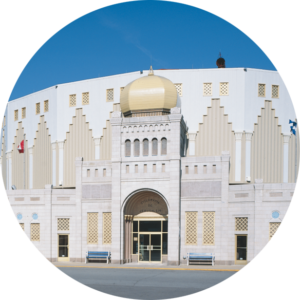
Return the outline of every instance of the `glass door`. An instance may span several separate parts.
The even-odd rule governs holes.
[[[139,262],[161,262],[161,234],[139,234]]]
[[[161,262],[161,234],[151,234],[151,241],[150,246],[151,244],[151,251],[150,256],[151,262]]]
[[[235,257],[236,264],[246,264],[247,262],[247,235],[236,235],[236,259]]]
[[[69,261],[69,235],[59,235],[58,238],[58,261]]]
[[[151,250],[150,241],[150,234],[140,234],[139,237],[139,261],[148,262],[150,261],[150,248]]]

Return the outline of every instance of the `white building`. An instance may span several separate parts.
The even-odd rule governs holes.
[[[3,177],[9,199],[19,222],[38,249],[51,261],[62,260],[83,261],[87,250],[108,250],[112,252],[112,262],[157,261],[179,264],[187,252],[214,252],[218,264],[245,263],[253,258],[264,246],[275,232],[284,216],[291,200],[295,185],[295,151],[295,136],[290,134],[289,120],[296,118],[291,100],[278,72],[252,69],[223,69],[162,70],[137,72],[58,85],[8,103],[3,123],[1,160]],[[25,136],[25,155],[16,149]]]

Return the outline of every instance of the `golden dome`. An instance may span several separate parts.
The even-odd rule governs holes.
[[[175,107],[177,103],[177,91],[173,83],[169,80],[163,77],[159,76],[155,76],[151,66],[148,76],[142,77],[128,84],[121,93],[120,102],[121,110],[125,117],[140,116],[169,114],[171,108]]]

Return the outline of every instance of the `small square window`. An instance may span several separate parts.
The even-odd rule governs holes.
[[[203,86],[203,96],[212,96],[212,83],[204,83]]]
[[[82,105],[88,105],[89,103],[89,92],[84,92],[86,93],[82,93]]]
[[[175,86],[175,87],[179,96],[182,96],[182,84],[181,83],[177,83],[173,85]]]
[[[48,112],[49,110],[49,100],[45,100],[44,103],[44,112]]]
[[[261,97],[265,97],[265,84],[258,84],[258,96]]]
[[[220,95],[223,96],[228,96],[229,94],[229,83],[227,82],[220,82]]]
[[[279,98],[279,85],[272,85],[272,98]]]
[[[75,107],[76,105],[76,94],[71,94],[73,95],[69,95],[69,106],[71,107]]]
[[[18,119],[18,110],[15,110],[14,113],[14,121],[17,121]]]
[[[26,118],[26,107],[23,107],[22,110],[22,119]]]
[[[109,102],[113,102],[114,100],[114,89],[107,89],[106,92],[106,101]]]
[[[40,114],[40,103],[36,103],[36,114]]]

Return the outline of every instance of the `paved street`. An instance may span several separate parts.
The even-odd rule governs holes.
[[[116,296],[137,299],[165,299],[178,297],[187,295],[201,291],[221,282],[237,272],[231,271],[197,271],[151,269],[133,269],[111,268],[90,268],[58,267],[61,271],[78,281],[96,290]]]

